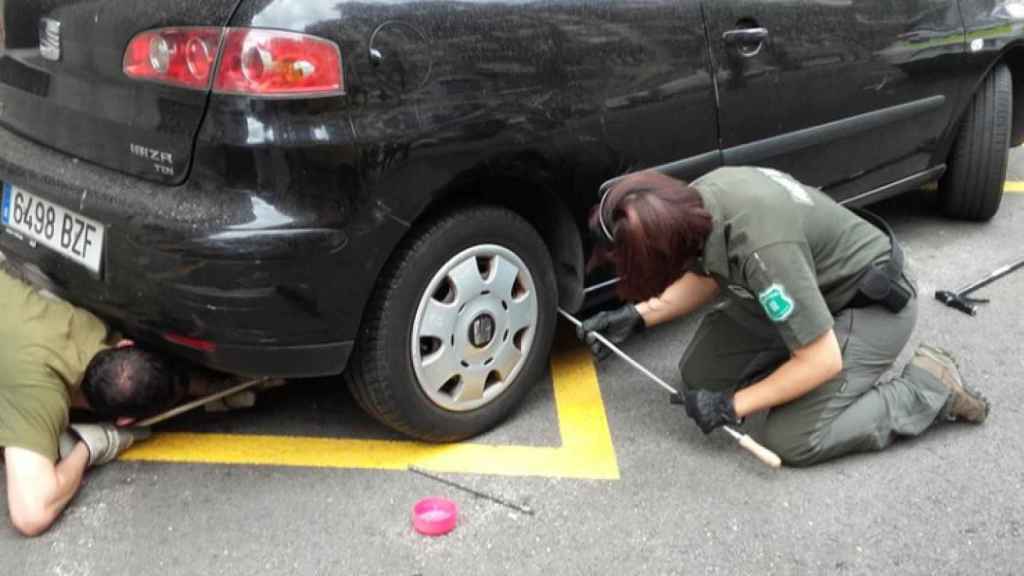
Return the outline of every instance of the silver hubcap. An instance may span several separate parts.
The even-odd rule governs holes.
[[[474,410],[494,400],[514,381],[528,356],[536,330],[538,316],[537,295],[533,278],[520,258],[504,247],[489,244],[472,247],[450,259],[431,280],[417,308],[413,327],[412,350],[413,366],[420,386],[429,398],[440,407],[454,411]]]

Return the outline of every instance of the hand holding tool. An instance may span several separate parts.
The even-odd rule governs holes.
[[[595,356],[601,361],[612,353],[597,341],[594,335],[600,333],[609,340],[617,344],[621,344],[634,334],[642,331],[645,326],[643,319],[634,305],[628,304],[614,310],[600,312],[584,321],[577,329],[577,335],[580,340],[586,342]]]
[[[111,461],[137,441],[143,440],[151,436],[148,428],[141,427],[129,428],[118,427],[111,424],[71,424],[69,428],[74,436],[84,443],[89,451],[89,467],[105,464]]]
[[[688,416],[692,418],[701,430],[706,434],[721,426],[728,424],[739,425],[742,421],[736,416],[732,399],[732,394],[707,390],[697,389],[684,392],[685,409]]]
[[[247,381],[176,407],[157,415],[140,421],[129,427],[120,427],[108,424],[73,424],[69,426],[70,431],[62,434],[59,440],[59,452],[62,459],[68,455],[79,440],[86,444],[90,454],[89,467],[104,464],[112,460],[136,442],[147,438],[151,435],[150,426],[191,410],[218,400],[232,396],[257,385],[272,383],[274,379],[258,378]]]
[[[683,401],[678,391],[649,370],[626,354],[614,344],[600,334],[595,332],[594,338],[614,353],[671,394],[672,403],[682,403]],[[721,428],[736,439],[740,446],[749,451],[764,463],[771,467],[776,468],[781,467],[781,460],[778,455],[761,445],[748,435],[740,433],[726,425]],[[559,307],[558,312],[578,329],[584,324],[564,310]]]

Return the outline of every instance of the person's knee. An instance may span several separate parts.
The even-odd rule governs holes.
[[[691,388],[703,387],[709,378],[708,362],[712,361],[714,346],[709,344],[713,327],[723,314],[718,310],[713,310],[705,316],[689,344],[684,351],[678,364],[678,368],[684,385]]]
[[[41,502],[20,501],[22,502],[11,502],[9,511],[12,524],[17,531],[26,536],[31,537],[40,535],[44,532],[51,526],[53,519]]]
[[[807,467],[816,464],[820,461],[819,455],[819,451],[812,446],[801,446],[784,452],[778,456],[786,466],[796,468]]]
[[[809,466],[818,462],[821,454],[821,443],[816,441],[813,434],[802,433],[777,425],[773,426],[769,424],[765,426],[760,439],[762,444],[777,454],[786,466],[795,467],[802,467]]]
[[[789,467],[806,467],[815,464],[819,461],[819,450],[813,444],[805,442],[801,443],[781,445],[775,445],[769,441],[765,441],[763,444],[777,454],[784,464]]]
[[[678,366],[684,386],[689,389],[701,388],[705,388],[710,379],[706,377],[706,373],[701,362],[702,359],[685,353]]]

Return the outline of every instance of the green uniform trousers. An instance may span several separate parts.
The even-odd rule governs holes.
[[[778,454],[787,465],[806,466],[849,453],[884,449],[897,437],[918,435],[934,422],[951,393],[939,380],[922,370],[908,365],[900,376],[885,380],[879,379],[892,365],[909,339],[917,318],[917,300],[913,297],[900,313],[895,314],[880,306],[845,309],[836,316],[834,329],[842,351],[843,367],[841,374],[798,399],[770,410],[758,440]],[[752,316],[735,304],[728,302],[717,307],[703,319],[680,364],[684,387],[717,390],[734,390],[753,383],[766,376],[791,356],[775,327],[768,320]]]

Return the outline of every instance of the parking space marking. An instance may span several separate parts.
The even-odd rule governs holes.
[[[121,460],[192,463],[401,470],[412,465],[439,472],[597,479],[619,479],[618,465],[592,359],[583,347],[575,346],[555,355],[551,362],[555,406],[562,442],[560,446],[544,447],[513,445],[492,445],[468,442],[443,445],[428,444],[419,442],[338,438],[187,433],[162,433],[122,454]],[[1024,181],[1005,181],[1004,192],[1024,194]]]
[[[562,442],[560,446],[544,447],[513,445],[492,445],[468,442],[443,445],[406,441],[373,440],[340,438],[185,433],[161,433],[123,453],[121,460],[193,463],[402,470],[411,465],[438,472],[593,479],[619,479],[618,465],[592,358],[584,347],[574,346],[557,354],[550,360],[556,413]]]

